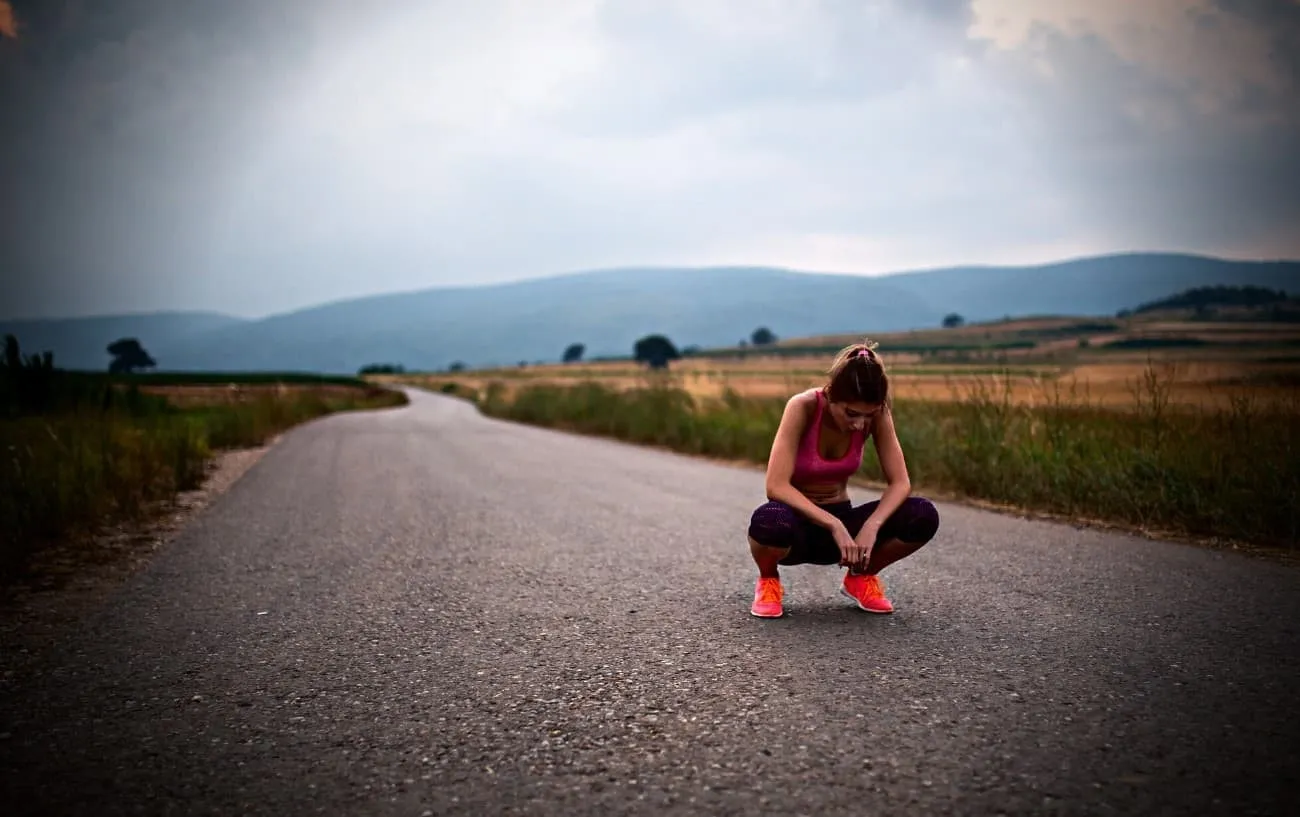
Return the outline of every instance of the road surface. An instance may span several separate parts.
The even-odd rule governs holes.
[[[463,402],[416,391],[403,410],[328,417],[292,431],[164,551],[45,654],[39,671],[9,680],[0,703],[0,798],[4,814],[402,814],[715,814],[902,815],[979,814],[1284,814],[1299,778],[1300,571],[1234,555],[1009,517],[939,502],[943,526],[930,546],[884,573],[898,612],[884,617],[858,612],[836,593],[838,570],[808,566],[785,569],[787,618],[762,621],[747,615],[755,575],[743,535],[750,510],[763,499],[761,471],[487,419]]]

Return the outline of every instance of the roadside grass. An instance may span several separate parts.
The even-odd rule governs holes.
[[[27,570],[33,556],[46,547],[81,539],[109,525],[144,520],[179,492],[200,487],[213,454],[223,449],[260,445],[291,426],[334,412],[402,405],[407,400],[402,393],[360,383],[358,387],[321,392],[306,384],[277,393],[262,390],[239,402],[179,407],[163,396],[142,392],[137,381],[124,384],[121,378],[94,378],[56,371],[25,383],[11,376],[5,384],[5,412],[0,418],[0,517],[5,521],[0,536],[0,578],[9,579]],[[212,382],[199,376],[186,382]],[[165,381],[152,377],[151,385]]]
[[[1068,388],[1057,381],[1043,382],[1041,398],[1030,404],[1012,399],[1012,375],[961,381],[950,400],[896,398],[896,423],[915,490],[969,498],[1038,512],[1129,525],[1142,529],[1296,550],[1300,535],[1300,395],[1287,404],[1258,402],[1247,394],[1231,394],[1226,402],[1202,406],[1177,404],[1170,396],[1178,379],[1177,366],[1152,364],[1130,385],[1132,405],[1118,408],[1095,403],[1085,390]],[[449,380],[433,387],[472,399],[490,416],[626,440],[716,458],[765,463],[785,399],[748,397],[727,385],[717,399],[692,394],[677,374],[654,374],[630,389],[615,389],[594,379],[573,384],[506,385],[496,380],[477,390]],[[884,479],[869,445],[860,476],[875,483]]]

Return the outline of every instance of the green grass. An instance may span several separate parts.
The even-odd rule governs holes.
[[[1090,404],[1087,398],[1054,390],[1048,404],[1030,408],[1010,401],[1010,380],[986,379],[948,401],[899,400],[895,405],[896,422],[915,491],[961,496],[1038,511],[1133,525],[1143,528],[1295,549],[1300,535],[1300,403],[1269,410],[1242,397],[1225,409],[1177,409],[1169,402],[1170,383],[1151,367],[1135,388],[1136,410],[1119,411]],[[673,375],[651,378],[638,388],[619,392],[595,380],[572,385],[525,385],[509,400],[502,385],[493,383],[480,393],[449,385],[444,390],[473,398],[486,414],[517,421],[613,437],[700,455],[765,463],[784,400],[746,398],[730,390],[718,401],[696,401]],[[870,446],[860,475],[878,482],[882,476]]]
[[[103,400],[103,393],[83,392],[86,398],[75,402],[65,396],[55,410],[11,414],[0,421],[0,518],[5,520],[0,536],[0,574],[7,579],[27,569],[33,556],[50,545],[75,540],[111,524],[139,520],[152,514],[159,503],[200,485],[211,457],[219,450],[261,444],[274,435],[301,422],[338,411],[399,405],[407,399],[400,393],[371,387],[360,388],[345,396],[326,396],[306,390],[281,395],[261,394],[244,403],[179,409],[160,397],[145,395],[129,387],[110,391],[113,400]]]

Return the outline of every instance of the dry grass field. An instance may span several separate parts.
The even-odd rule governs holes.
[[[1168,402],[1180,406],[1225,407],[1242,398],[1263,405],[1284,406],[1294,402],[1300,385],[1300,324],[1241,320],[1212,322],[1161,317],[1143,320],[1056,318],[1026,319],[948,329],[875,336],[898,398],[935,401],[964,399],[972,390],[994,386],[1017,404],[1030,406],[1063,400],[1117,408],[1133,407],[1152,371],[1168,386]],[[859,338],[838,335],[780,341],[769,348],[711,350],[673,362],[669,370],[686,390],[698,398],[718,398],[729,388],[746,397],[778,397],[821,384],[835,349]],[[629,360],[520,367],[426,375],[376,376],[371,379],[432,385],[454,382],[470,390],[482,390],[495,381],[510,394],[527,385],[564,385],[592,379],[617,390],[635,388],[646,383],[646,368]]]
[[[339,401],[355,399],[359,392],[358,387],[334,384],[288,383],[243,383],[234,382],[226,384],[194,383],[148,384],[137,387],[141,393],[165,398],[168,403],[179,408],[195,408],[254,404],[269,398],[278,400],[308,398],[326,401]],[[361,389],[368,396],[375,396],[377,392]]]
[[[1259,406],[1300,406],[1300,363],[1248,364],[1171,359],[1167,358],[1150,361],[1099,362],[1063,367],[1058,371],[986,371],[972,365],[967,372],[940,366],[930,373],[921,367],[891,373],[891,388],[896,400],[961,401],[977,390],[993,389],[1020,406],[1079,404],[1120,409],[1136,409],[1147,378],[1153,375],[1168,385],[1167,400],[1175,407],[1229,408],[1236,401],[1245,400]],[[826,362],[819,358],[805,366],[771,365],[765,360],[721,369],[684,365],[672,367],[677,381],[694,398],[719,401],[728,389],[748,398],[781,398],[822,384],[826,376],[813,365]],[[572,385],[592,379],[610,388],[625,390],[643,387],[649,381],[645,370],[625,364],[611,364],[600,367],[534,367],[521,372],[486,372],[449,375],[410,375],[382,378],[436,389],[453,382],[466,391],[482,393],[494,383],[510,398],[522,388],[539,385]]]

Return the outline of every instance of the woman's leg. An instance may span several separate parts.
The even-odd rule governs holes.
[[[778,564],[790,554],[792,549],[803,544],[804,532],[800,515],[793,507],[778,501],[769,501],[758,507],[752,514],[748,530],[748,537],[751,554],[759,569],[761,578],[778,578]]]
[[[861,571],[850,569],[844,578],[842,592],[854,600],[862,610],[877,613],[893,612],[892,603],[885,597],[883,585],[876,575],[885,567],[916,552],[936,535],[939,524],[938,513],[932,502],[921,497],[911,496],[882,524],[866,568]],[[845,525],[854,536],[879,504],[877,500],[853,509]]]
[[[756,508],[751,517],[748,534],[751,555],[759,569],[751,611],[753,615],[761,617],[780,617],[783,613],[782,603],[783,591],[779,577],[778,566],[803,540],[803,532],[799,514],[791,507],[778,501],[770,501]]]
[[[866,569],[858,572],[874,575],[890,564],[910,556],[934,538],[939,526],[938,512],[932,502],[920,496],[909,496],[903,503],[881,526]],[[875,510],[879,502],[873,501],[854,508],[844,522],[851,535],[856,536],[867,519]]]
[[[778,568],[780,561],[791,551],[788,547],[783,549],[761,544],[750,535],[749,542],[751,555],[758,567],[760,577],[769,578],[779,578],[779,572]]]

